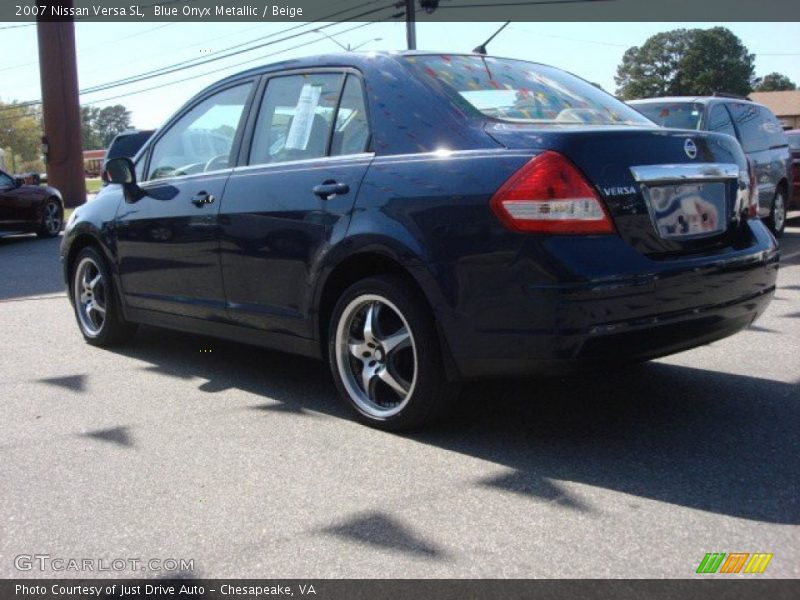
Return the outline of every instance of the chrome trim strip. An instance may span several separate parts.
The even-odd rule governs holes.
[[[234,174],[261,169],[279,169],[283,167],[290,167],[303,166],[316,167],[323,166],[330,163],[338,163],[351,161],[355,162],[367,160],[374,158],[374,151],[354,154],[329,156],[323,156],[314,158],[285,161],[279,161],[236,166],[233,170]]]
[[[677,180],[705,180],[738,179],[740,175],[739,167],[735,164],[727,163],[699,163],[695,164],[670,164],[635,166],[629,168],[636,182],[651,184],[673,182]]]

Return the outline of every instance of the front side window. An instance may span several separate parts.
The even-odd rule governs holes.
[[[184,115],[152,146],[148,180],[193,174],[233,167],[233,143],[252,85],[248,83],[224,90],[202,101]]]
[[[695,130],[699,128],[703,111],[703,104],[688,102],[642,102],[634,104],[636,110],[658,125],[664,127],[674,129],[686,129]]]
[[[275,77],[269,81],[256,122],[249,163],[258,164],[319,158],[327,155],[328,143],[342,81],[343,73],[312,73],[308,74]]]
[[[468,113],[483,115],[500,120],[548,125],[592,125],[653,126],[650,122],[633,109],[589,83],[573,75],[548,66],[516,60],[464,55],[421,55],[404,57],[405,62],[416,76],[445,94],[453,102]]]
[[[736,137],[735,130],[729,114],[727,110],[724,106],[718,104],[712,107],[709,116],[708,126],[707,128],[709,131],[722,133]]]
[[[14,181],[11,177],[4,173],[0,172],[0,188],[8,188],[14,186]]]

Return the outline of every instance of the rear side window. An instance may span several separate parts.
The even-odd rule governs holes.
[[[800,150],[800,134],[787,134],[787,137],[790,148],[795,151]]]
[[[642,102],[633,105],[636,110],[658,125],[667,128],[695,130],[699,128],[704,107],[701,103],[685,102]]]
[[[733,124],[727,109],[722,105],[716,104],[711,109],[709,115],[707,130],[709,131],[727,134],[735,137],[736,135]]]
[[[275,77],[269,80],[256,123],[249,164],[258,164],[318,158],[327,155],[327,146],[344,75],[336,73],[307,74]]]
[[[479,114],[506,121],[558,125],[618,125],[653,126],[650,122],[633,109],[589,83],[573,75],[548,66],[516,60],[467,55],[422,55],[405,57],[404,61],[418,77],[443,93],[455,104],[468,113]]]
[[[361,153],[366,150],[369,142],[370,134],[364,99],[364,94],[360,80],[357,76],[350,74],[347,78],[343,91],[337,115],[331,146],[331,155],[344,155]]]
[[[742,103],[732,103],[730,107],[734,120],[739,131],[744,152],[757,152],[786,145],[787,141],[780,124],[774,116],[766,109],[757,105]]]

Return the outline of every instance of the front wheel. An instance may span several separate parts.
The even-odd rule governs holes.
[[[63,222],[63,209],[59,201],[54,198],[49,198],[46,202],[43,208],[41,221],[36,234],[41,238],[51,238],[56,237],[60,233]]]
[[[72,271],[71,291],[76,318],[81,332],[88,343],[99,346],[110,346],[127,340],[134,334],[136,326],[124,320],[114,289],[110,274],[103,258],[95,248],[88,247],[81,250],[76,259]]]
[[[410,429],[430,423],[442,415],[451,404],[457,393],[457,385],[446,380],[436,329],[426,304],[403,278],[391,274],[367,278],[354,284],[344,292],[334,309],[329,329],[329,362],[338,389],[361,421],[381,429],[395,431]]]
[[[778,189],[773,200],[769,216],[766,221],[768,226],[776,238],[782,237],[785,228],[787,211],[786,206],[785,192],[781,189]]]

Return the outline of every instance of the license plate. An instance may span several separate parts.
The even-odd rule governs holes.
[[[663,239],[702,237],[716,234],[725,230],[727,221],[726,214],[726,185],[721,182],[705,182],[645,187],[644,192],[655,228]]]

